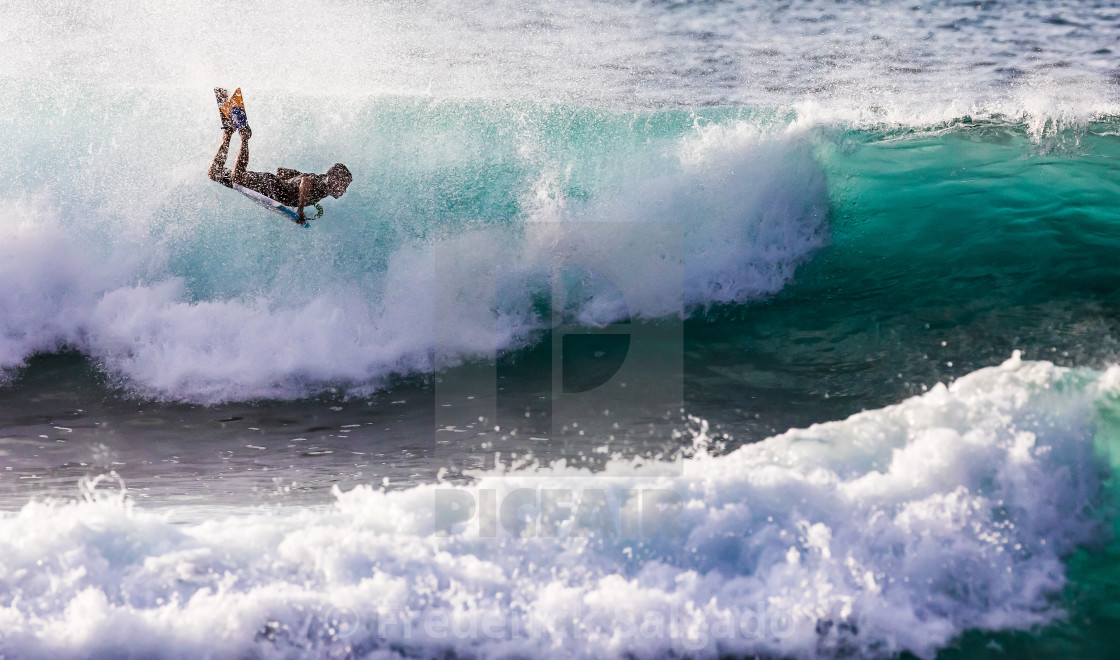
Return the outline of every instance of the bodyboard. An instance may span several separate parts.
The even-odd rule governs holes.
[[[239,192],[259,205],[298,223],[307,228],[310,228],[310,223],[305,221],[300,221],[298,212],[256,191],[237,184],[233,184],[233,189]]]

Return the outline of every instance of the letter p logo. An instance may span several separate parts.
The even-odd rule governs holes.
[[[514,238],[508,229],[491,230],[440,247],[436,255],[437,307],[435,311],[436,353],[453,353],[484,324],[501,342],[502,324],[518,318],[539,329],[526,331],[524,341],[511,340],[489,353],[437,373],[435,380],[436,461],[443,462],[498,426],[506,434],[517,428],[520,443],[528,437],[549,441],[550,450],[560,445],[580,450],[632,431],[635,420],[657,419],[679,411],[683,404],[683,284],[682,227],[675,222],[564,222],[527,224]],[[478,453],[493,455],[496,443],[478,440]],[[519,378],[498,376],[510,361]],[[507,347],[518,352],[515,361],[502,358]],[[494,260],[476,257],[479,250],[488,250]]]

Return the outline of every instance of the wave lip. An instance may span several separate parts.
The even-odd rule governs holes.
[[[676,652],[698,657],[758,654],[769,657],[892,657],[905,650],[928,659],[966,630],[1024,629],[1060,619],[1065,558],[1076,548],[1109,539],[1103,505],[1108,472],[1095,438],[1115,435],[1106,425],[1120,395],[1120,367],[1099,374],[1014,358],[897,405],[775,437],[722,456],[708,454],[703,428],[694,436],[700,453],[679,464],[638,465],[617,458],[599,475],[563,466],[481,474],[468,489],[435,484],[393,492],[364,487],[342,494],[332,508],[281,513],[249,510],[199,523],[176,524],[91,488],[83,503],[28,503],[20,513],[0,516],[0,651],[22,656],[80,657],[129,654],[162,657],[209,653],[236,657],[338,653],[364,657],[662,657]],[[493,526],[479,517],[450,520],[436,503],[450,494],[480,504],[522,498],[522,505]],[[649,492],[672,513],[655,531],[608,533],[604,520],[624,520]]]

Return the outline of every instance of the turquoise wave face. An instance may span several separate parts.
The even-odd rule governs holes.
[[[1118,187],[1114,170],[1120,151],[1113,123],[1104,123],[1033,136],[1027,125],[992,121],[919,131],[864,132],[838,129],[817,134],[815,156],[828,177],[831,243],[799,270],[795,281],[764,303],[710,310],[692,323],[686,336],[696,356],[697,387],[712,370],[756,396],[802,401],[807,408],[834,407],[836,417],[890,403],[935,384],[1001,361],[1018,348],[1028,357],[1102,368],[1120,354],[1116,281],[1120,281]],[[713,384],[696,397],[717,396],[726,383]]]
[[[1032,140],[1022,126],[989,125],[957,128],[933,135],[843,136],[861,143],[846,154],[844,142],[827,145],[821,156],[828,170],[835,248],[803,282],[840,279],[853,302],[902,280],[891,303],[952,305],[963,300],[998,296],[1009,303],[1025,304],[1090,296],[1109,304],[1119,300],[1113,283],[1120,272],[1114,258],[1120,237],[1115,230],[1120,216],[1116,202],[1120,193],[1115,174],[1120,145],[1109,124],[1099,124],[1086,131]]]

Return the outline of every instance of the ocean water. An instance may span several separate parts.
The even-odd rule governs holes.
[[[227,3],[109,1],[83,4],[0,3],[0,314],[0,658],[1112,658],[1120,580],[1115,469],[1120,462],[1120,7],[1090,2],[419,2]],[[212,183],[204,174],[220,140],[212,87],[242,88],[253,129],[251,169],[350,167],[355,182],[305,231]]]

